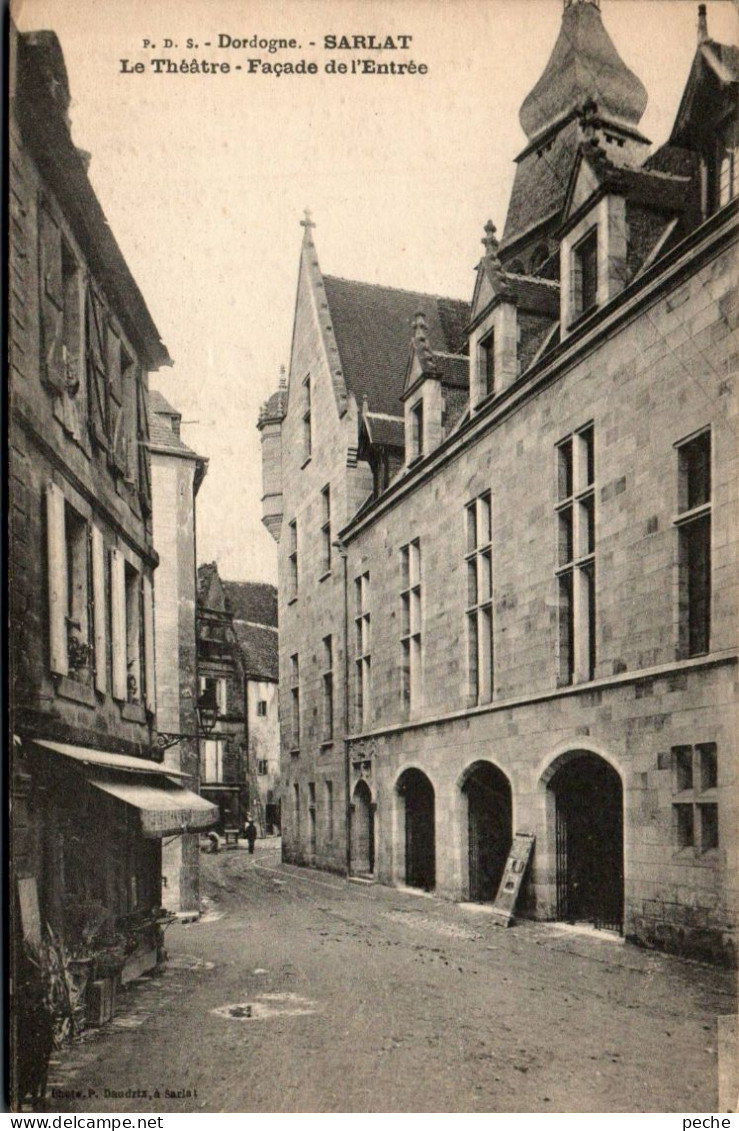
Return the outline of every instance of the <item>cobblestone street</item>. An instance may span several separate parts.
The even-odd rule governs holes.
[[[717,1111],[717,1017],[735,1012],[732,974],[635,948],[605,935],[579,935],[560,925],[523,923],[506,930],[495,926],[484,908],[450,905],[418,894],[353,883],[331,875],[280,865],[278,840],[258,842],[255,858],[242,849],[202,857],[207,913],[194,925],[175,924],[166,932],[170,961],[165,974],[143,979],[123,995],[114,1024],[61,1054],[49,1073],[50,1111],[368,1112]]]

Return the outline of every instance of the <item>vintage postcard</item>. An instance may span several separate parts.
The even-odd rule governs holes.
[[[736,1112],[737,1095],[736,410],[739,48],[734,0],[15,0],[9,26],[9,237],[10,991],[8,1107],[16,1112],[137,1114],[132,1126],[162,1126],[182,1113],[492,1113],[512,1120],[555,1112]]]

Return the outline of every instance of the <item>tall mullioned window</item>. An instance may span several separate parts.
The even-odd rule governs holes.
[[[355,671],[356,675],[355,690],[355,726],[361,730],[367,726],[370,718],[371,664],[371,643],[370,630],[371,620],[369,608],[370,576],[368,570],[355,580]]]
[[[491,492],[485,492],[466,506],[467,542],[466,562],[467,574],[467,605],[466,609],[468,657],[469,693],[471,701],[478,704],[491,701],[493,691],[493,632]]]
[[[595,458],[593,425],[588,425],[562,440],[557,447],[557,505],[556,509],[558,566],[557,571],[559,618],[559,683],[563,685],[590,680],[594,677],[596,660],[595,520]]]
[[[416,539],[401,548],[401,700],[405,711],[412,711],[422,704],[422,612],[421,557],[420,541]]]
[[[710,647],[711,601],[711,433],[707,430],[677,446],[678,460],[678,515],[676,521],[678,536],[679,586],[678,609],[679,655],[686,657],[707,653]]]

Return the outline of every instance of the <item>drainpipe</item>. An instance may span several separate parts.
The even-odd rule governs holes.
[[[343,562],[344,613],[343,624],[344,666],[344,755],[345,831],[345,862],[347,878],[351,875],[351,811],[350,778],[349,713],[349,666],[348,643],[349,630],[348,625],[348,559],[347,548],[343,542],[337,540],[332,543]]]

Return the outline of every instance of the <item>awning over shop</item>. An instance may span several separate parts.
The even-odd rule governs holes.
[[[43,750],[75,760],[81,764],[132,773],[155,774],[160,776],[164,774],[172,778],[185,778],[189,776],[166,765],[146,759],[113,753],[63,743],[34,739],[34,745]]]
[[[89,784],[139,811],[142,835],[155,838],[208,829],[219,821],[219,808],[196,794],[183,788],[174,782],[151,784],[118,783],[109,781],[91,780]]]

